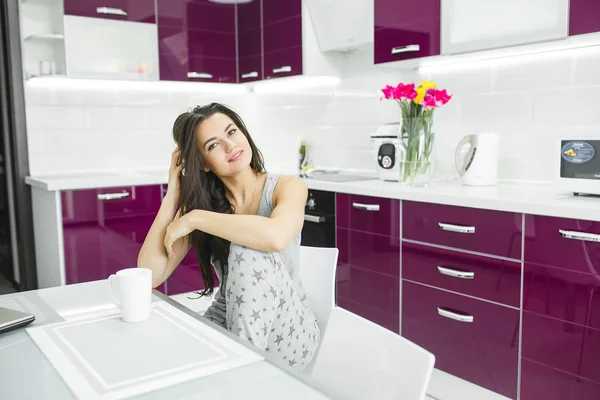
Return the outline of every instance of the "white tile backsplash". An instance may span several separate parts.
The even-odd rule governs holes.
[[[600,132],[600,75],[597,71],[600,64],[600,50],[581,52],[571,52],[551,57],[527,57],[519,59],[411,71],[391,66],[372,66],[372,53],[360,52],[346,55],[341,84],[332,91],[285,94],[233,94],[203,93],[192,88],[162,89],[122,89],[26,88],[29,151],[31,174],[54,173],[68,170],[136,168],[168,168],[170,153],[173,147],[171,128],[178,114],[196,105],[216,101],[229,105],[240,113],[265,158],[267,167],[272,170],[294,171],[297,166],[298,146],[302,137],[312,146],[314,163],[323,166],[373,170],[375,165],[369,135],[381,124],[398,121],[400,112],[396,103],[380,99],[380,89],[387,84],[432,79],[455,96],[446,107],[437,111],[434,127],[437,137],[436,160],[438,177],[449,177],[454,175],[454,148],[463,135],[494,130],[501,134],[499,175],[502,180],[552,181],[555,157],[552,142],[562,134],[577,127],[588,132]]]

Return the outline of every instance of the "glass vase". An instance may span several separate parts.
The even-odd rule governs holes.
[[[426,186],[430,184],[433,176],[434,168],[433,154],[435,141],[435,135],[432,129],[433,122],[433,118],[408,118],[401,121],[400,128],[399,174],[400,173],[399,181],[405,185],[411,187]]]

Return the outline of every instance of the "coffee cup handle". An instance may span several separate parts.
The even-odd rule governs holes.
[[[120,293],[115,294],[115,292],[113,288],[115,283],[117,279],[117,277],[115,274],[111,274],[108,278],[109,293],[112,301],[118,306],[116,307],[120,307],[120,302],[118,297]]]

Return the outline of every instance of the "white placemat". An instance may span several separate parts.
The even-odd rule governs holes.
[[[88,313],[58,323],[26,329],[28,333],[78,398],[83,399],[121,399],[141,394],[263,360],[261,356],[167,303],[153,303],[151,317],[144,322],[131,324],[122,321],[118,312],[108,314],[104,311]]]

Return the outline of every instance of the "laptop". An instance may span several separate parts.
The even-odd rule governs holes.
[[[15,329],[19,327],[25,326],[31,323],[35,320],[35,316],[31,314],[24,312],[16,310],[0,307],[0,333],[6,332],[10,330]]]

